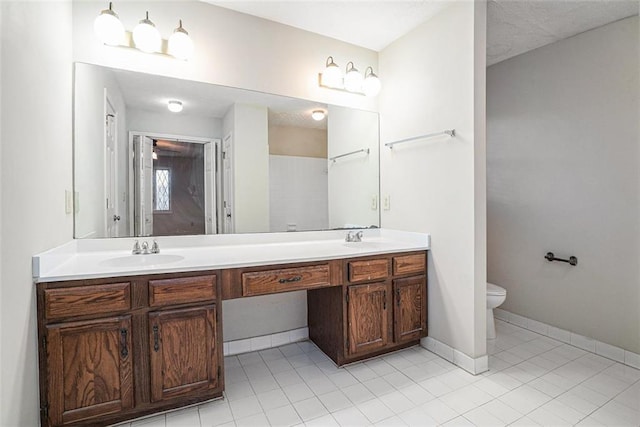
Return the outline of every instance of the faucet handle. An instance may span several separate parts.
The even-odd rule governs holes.
[[[352,231],[349,231],[345,238],[345,242],[353,242],[354,240],[354,236]]]
[[[359,231],[357,232],[355,237],[357,242],[361,242],[363,235],[363,231]]]
[[[148,243],[147,241],[144,241],[141,246],[142,252],[142,254],[149,254],[149,250]]]
[[[133,246],[132,253],[132,254],[136,255],[141,253],[141,249],[140,244],[138,240],[136,240]]]
[[[160,253],[160,249],[158,244],[156,240],[154,240],[152,245],[151,252],[152,254],[156,254]]]

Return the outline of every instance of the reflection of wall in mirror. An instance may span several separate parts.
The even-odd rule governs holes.
[[[117,114],[117,154],[116,169],[118,178],[116,179],[117,193],[116,213],[121,219],[117,228],[117,236],[128,235],[131,226],[128,222],[127,181],[119,171],[126,171],[128,144],[126,129],[126,107],[119,87],[111,70],[84,64],[76,64],[76,82],[75,105],[82,105],[82,108],[76,108],[74,126],[75,171],[74,184],[79,208],[76,213],[75,224],[75,236],[79,238],[88,237],[105,237],[106,211],[104,179],[105,175],[104,134],[105,112],[105,90]]]
[[[328,137],[328,154],[329,158],[341,155],[362,149],[370,149],[369,154],[359,153],[328,162],[329,202],[329,227],[334,228],[379,225],[378,197],[379,191],[379,165],[378,158],[379,130],[377,113],[334,106],[329,106]]]
[[[316,230],[328,228],[328,207],[327,156],[327,131],[323,129],[304,128],[293,126],[275,126],[269,126],[270,231],[275,232]]]
[[[233,132],[233,205],[234,225],[236,233],[269,232],[269,173],[267,111],[266,107],[239,104],[234,104],[223,120],[223,131],[225,136]]]

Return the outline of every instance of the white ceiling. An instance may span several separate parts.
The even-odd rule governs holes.
[[[344,0],[340,1],[330,0],[267,0],[257,1],[235,0],[202,0],[208,3],[281,23],[377,51],[381,50],[392,42],[427,20],[446,7],[449,0]]]
[[[278,22],[378,51],[436,14],[456,0],[397,0],[393,1],[359,0],[328,1],[322,0],[270,0],[264,1],[228,0],[202,0],[209,3]],[[545,45],[638,13],[640,0],[489,0],[487,15],[487,56],[489,65]]]
[[[542,1],[522,0],[490,0],[488,4],[487,43],[487,64],[491,65],[517,55],[623,18],[638,14],[640,2],[636,0],[547,0]]]

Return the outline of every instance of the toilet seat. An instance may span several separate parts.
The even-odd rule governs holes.
[[[506,296],[506,291],[505,289],[501,287],[491,283],[487,283],[487,295],[500,296]]]

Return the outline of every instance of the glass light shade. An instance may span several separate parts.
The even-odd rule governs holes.
[[[362,85],[362,89],[366,96],[376,96],[380,91],[381,87],[381,83],[379,78],[372,72],[367,72]]]
[[[181,101],[173,100],[172,100],[168,102],[168,107],[169,111],[176,113],[181,112],[183,109],[183,105]]]
[[[94,31],[97,36],[104,44],[109,45],[116,46],[124,43],[125,33],[124,27],[118,16],[111,8],[111,2],[110,7],[102,11],[94,21]]]
[[[151,53],[160,51],[162,40],[160,35],[154,24],[148,18],[148,12],[147,14],[147,18],[140,21],[140,23],[134,28],[133,37],[135,47],[144,52]]]
[[[342,87],[342,73],[338,65],[334,62],[331,56],[327,60],[326,67],[322,75],[322,83],[327,86],[334,87]]]
[[[168,53],[173,56],[179,59],[186,60],[192,57],[194,49],[193,43],[186,30],[182,26],[182,21],[180,21],[179,27],[174,30],[174,32],[168,41]]]
[[[314,110],[311,115],[312,119],[319,121],[323,120],[325,117],[325,112],[321,110]]]
[[[358,92],[362,90],[363,77],[361,73],[352,65],[354,64],[350,62],[347,66],[347,71],[344,80],[344,85],[346,90],[353,92]]]

